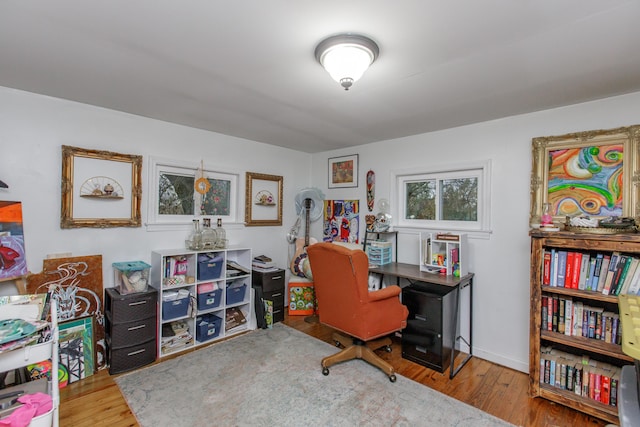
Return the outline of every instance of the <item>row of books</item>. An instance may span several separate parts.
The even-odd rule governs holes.
[[[623,254],[619,252],[607,253],[593,253],[550,248],[544,250],[543,259],[542,284],[546,286],[559,287],[599,292],[605,295],[613,295],[628,294],[637,295],[640,291],[640,258],[632,255]]]
[[[583,337],[620,345],[622,338],[622,324],[617,313],[606,311],[601,307],[593,307],[572,299],[555,295],[543,295],[541,299],[541,329],[559,333],[569,336]]]
[[[621,368],[610,364],[593,360],[586,356],[580,356],[560,351],[549,346],[541,348],[540,367],[540,382],[564,390],[574,393],[582,397],[591,399],[610,406],[616,407],[618,402],[618,391]]]

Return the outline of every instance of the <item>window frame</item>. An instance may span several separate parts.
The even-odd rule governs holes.
[[[201,219],[205,217],[209,217],[214,219],[221,218],[224,225],[238,224],[238,208],[240,177],[239,172],[225,171],[215,167],[205,167],[204,173],[207,178],[212,179],[229,180],[231,184],[230,195],[230,215],[201,215],[197,214],[187,215],[160,215],[158,202],[159,180],[161,174],[168,173],[175,175],[192,176],[196,177],[200,165],[196,163],[184,162],[177,162],[173,160],[150,157],[148,202],[147,229],[151,231],[161,230],[182,229],[192,227],[192,219]]]
[[[435,167],[424,167],[392,171],[391,176],[392,187],[391,192],[393,216],[397,218],[396,223],[399,228],[409,228],[466,232],[472,234],[487,234],[491,232],[490,221],[491,184],[490,180],[491,174],[491,163],[489,159],[485,161],[458,165],[446,165]],[[478,194],[477,221],[424,220],[420,219],[412,220],[406,218],[406,183],[432,179],[436,179],[436,191],[439,198],[439,191],[440,181],[448,179],[458,179],[462,178],[478,178]],[[440,207],[436,205],[437,213]]]

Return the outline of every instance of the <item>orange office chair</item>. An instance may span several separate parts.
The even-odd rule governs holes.
[[[370,292],[368,288],[368,257],[361,249],[351,250],[337,244],[324,242],[309,246],[307,252],[312,272],[320,322],[350,336],[334,333],[333,337],[337,346],[341,345],[345,347],[341,352],[323,358],[321,364],[324,376],[329,374],[329,367],[337,363],[354,359],[363,359],[386,373],[392,383],[396,378],[393,367],[372,351],[384,347],[391,352],[391,339],[387,336],[404,328],[407,323],[408,309],[399,301],[400,287],[394,285],[375,291]]]

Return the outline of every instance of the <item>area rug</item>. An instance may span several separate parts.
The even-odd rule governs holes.
[[[338,351],[334,346],[279,323],[271,329],[260,329],[161,363],[118,377],[116,381],[141,427],[182,426],[188,427],[211,426],[486,426],[506,426],[510,424],[470,406],[399,375],[396,383],[391,383],[385,374],[363,361],[358,360],[341,363],[332,367],[328,376],[321,375],[320,358]]]

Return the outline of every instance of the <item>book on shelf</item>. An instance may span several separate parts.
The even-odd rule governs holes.
[[[620,254],[619,252],[613,252],[610,261],[609,266],[602,291],[603,295],[609,295],[614,277],[617,270],[617,266],[619,262]]]
[[[591,256],[587,253],[582,254],[578,284],[577,288],[581,290],[586,290],[587,282],[589,278],[590,270],[590,266]]]
[[[639,265],[630,281],[629,287],[627,290],[627,294],[636,295],[637,295],[640,290],[640,262]]]
[[[610,295],[617,295],[618,290],[621,282],[625,273],[628,269],[628,266],[630,261],[630,257],[626,255],[622,254],[619,257],[618,261],[609,292]]]
[[[556,287],[565,287],[566,274],[568,253],[564,250],[559,250],[558,253],[557,271],[556,275],[557,279]]]
[[[630,262],[626,263],[629,264],[626,266],[620,279],[620,282],[616,291],[615,295],[627,294],[632,280],[634,276],[640,262],[640,259],[634,257],[630,257]]]
[[[551,285],[551,267],[552,253],[549,249],[544,251],[543,260],[543,280],[542,284],[547,286]]]
[[[603,292],[605,281],[606,283],[606,278],[611,260],[611,255],[605,254],[603,257],[599,274],[599,278],[596,291],[601,293]]]
[[[575,268],[574,260],[577,254],[573,251],[566,251],[566,257],[564,277],[564,282],[563,286],[566,288],[573,288],[572,282],[574,277],[573,276],[574,266]]]
[[[602,253],[597,253],[594,259],[592,256],[593,271],[590,275],[589,285],[588,289],[593,291],[597,291],[598,284],[600,275],[600,271],[601,269],[604,256]]]

